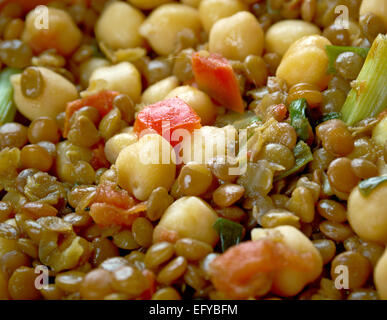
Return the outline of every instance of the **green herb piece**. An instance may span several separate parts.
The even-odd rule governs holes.
[[[13,87],[9,78],[14,74],[20,73],[20,70],[12,68],[5,68],[0,74],[0,125],[9,122],[13,122],[16,112],[16,107],[13,100]]]
[[[293,151],[295,158],[295,165],[290,169],[286,171],[281,173],[273,179],[276,181],[280,180],[288,176],[297,172],[301,169],[308,163],[313,160],[313,156],[311,152],[310,148],[304,141],[300,140],[295,147]]]
[[[349,125],[353,125],[362,120],[369,117],[374,117],[387,108],[387,92],[386,88],[387,78],[387,36],[380,34],[374,41],[367,57],[357,79],[353,82],[351,90],[341,110],[343,116],[343,120]]]
[[[321,122],[323,122],[334,119],[340,119],[342,118],[342,114],[339,112],[331,112],[325,115],[321,118]]]
[[[297,134],[300,139],[305,141],[308,140],[309,136],[309,127],[310,125],[308,120],[306,116],[306,113],[308,106],[306,99],[302,98],[298,99],[291,102],[289,109],[291,124],[294,128]]]
[[[236,245],[241,242],[242,235],[243,229],[242,225],[223,218],[218,218],[214,224],[213,226],[217,231],[219,235],[221,242],[222,253],[223,252],[224,252],[230,247]]]
[[[387,176],[380,176],[376,177],[373,177],[363,181],[359,183],[358,188],[359,186],[359,190],[364,196],[368,196],[372,191],[374,189],[384,182],[387,182]]]
[[[337,58],[341,53],[348,52],[352,52],[356,53],[360,56],[365,59],[366,58],[369,51],[369,48],[354,47],[348,46],[338,46],[328,45],[330,46],[326,46],[326,51],[328,55],[329,60],[327,73],[330,74],[336,74],[335,63],[335,62]]]

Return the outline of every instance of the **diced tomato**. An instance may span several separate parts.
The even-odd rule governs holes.
[[[65,113],[65,121],[64,128],[63,137],[66,138],[69,130],[69,124],[71,117],[75,112],[83,107],[87,106],[96,108],[99,112],[102,118],[113,108],[113,104],[114,98],[120,93],[113,91],[104,90],[90,96],[70,102],[67,105]]]
[[[101,168],[108,168],[110,167],[110,163],[109,162],[106,158],[104,150],[104,143],[102,142],[100,142],[96,147],[92,149],[92,158],[90,162],[95,171]]]
[[[144,276],[145,276],[149,283],[149,287],[140,295],[139,299],[142,300],[150,300],[153,295],[156,291],[157,284],[156,282],[156,278],[155,273],[148,269],[144,269],[142,272]]]
[[[117,207],[123,209],[127,209],[134,206],[136,202],[134,198],[130,196],[126,190],[120,189],[116,186],[109,184],[100,184],[97,189],[95,198],[93,202],[98,203],[106,203]]]
[[[210,265],[211,279],[217,290],[225,293],[232,298],[244,298],[253,297],[256,292],[266,285],[275,272],[283,268],[288,267],[302,271],[306,271],[314,267],[312,261],[312,257],[310,253],[299,253],[278,241],[270,239],[263,239],[256,241],[247,241],[232,247],[223,254],[214,259]]]
[[[199,88],[204,91],[223,106],[227,108],[240,113],[244,113],[244,105],[237,80],[230,64],[227,59],[218,54],[210,53],[204,51],[193,53],[192,60],[192,66],[195,80]]]
[[[90,215],[93,219],[95,223],[101,226],[111,226],[116,225],[127,226],[131,226],[136,218],[140,216],[140,211],[135,211],[132,209],[122,209],[116,206],[110,204],[104,203],[93,203],[90,208]]]
[[[191,107],[181,99],[176,97],[176,98],[167,99],[146,107],[138,114],[134,126],[135,133],[140,136],[146,132],[145,130],[151,130],[161,135],[174,146],[180,142],[178,141],[171,141],[171,136],[176,129],[184,129],[191,133],[196,129],[201,128],[201,119]]]

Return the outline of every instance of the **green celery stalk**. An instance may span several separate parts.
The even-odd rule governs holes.
[[[306,111],[308,107],[308,105],[306,99],[302,98],[298,99],[291,102],[289,109],[291,124],[294,128],[297,134],[300,138],[301,139],[305,141],[308,140],[309,136],[309,127],[310,125],[308,120],[306,116]]]
[[[14,74],[20,73],[20,70],[12,68],[5,68],[0,74],[0,125],[9,122],[13,122],[16,112],[16,107],[13,100],[13,89],[12,85],[10,81],[10,77]]]
[[[303,168],[308,163],[313,160],[313,156],[311,152],[310,148],[304,141],[300,140],[295,147],[293,151],[295,158],[295,165],[290,169],[286,171],[281,173],[273,179],[276,181],[280,180],[288,176],[297,172]]]
[[[387,36],[380,34],[373,43],[358,77],[354,82],[353,88],[350,92],[341,110],[344,121],[349,125],[353,125],[362,120],[369,117],[374,117],[387,108],[387,93],[386,89],[387,77]]]

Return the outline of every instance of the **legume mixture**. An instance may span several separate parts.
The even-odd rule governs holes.
[[[387,298],[387,91],[387,0],[139,0],[117,1],[94,0],[43,1],[11,0],[0,5],[0,299],[130,300],[229,299],[374,300]],[[47,271],[47,282],[37,286],[38,269]],[[201,139],[172,139],[181,130]],[[208,156],[193,159],[199,149]],[[161,162],[166,151],[173,161]],[[163,121],[171,125],[165,135]],[[154,157],[159,161],[147,162],[143,160]],[[236,170],[244,162],[244,171]]]

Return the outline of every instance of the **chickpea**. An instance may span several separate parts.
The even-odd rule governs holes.
[[[377,289],[379,295],[381,299],[386,300],[387,298],[387,250],[385,250],[383,254],[378,261],[374,270],[374,282]]]
[[[228,59],[243,61],[248,55],[255,55],[259,56],[262,54],[264,43],[264,35],[261,27],[254,15],[248,12],[238,12],[232,16],[218,20],[212,27],[209,37],[209,51],[221,54]]]
[[[171,240],[177,240],[183,238],[190,238],[205,242],[213,246],[215,245],[218,239],[218,235],[213,226],[218,216],[214,210],[204,201],[197,197],[184,197],[177,200],[166,210],[159,223],[154,230],[153,238],[154,242],[157,242],[170,239]]]
[[[331,45],[330,41],[319,35],[311,35],[309,36],[305,36],[299,39],[291,45],[283,57],[280,64],[277,69],[276,76],[286,81],[289,88],[298,83],[304,82],[316,85],[321,89],[323,89],[327,87],[330,77],[325,73],[328,65],[328,57],[325,49],[326,45]]]
[[[132,5],[137,7],[137,8],[145,10],[152,9],[153,9],[161,5],[173,1],[171,0],[128,0]]]
[[[145,17],[141,11],[124,2],[115,2],[107,6],[100,16],[95,27],[95,34],[98,42],[102,42],[112,49],[118,49],[133,48],[141,46],[144,41],[138,31],[139,28],[145,19]]]
[[[202,91],[191,86],[181,86],[176,88],[169,92],[165,98],[170,98],[179,97],[194,109],[196,113],[200,116],[202,125],[211,125],[214,123],[217,113],[216,108],[207,94]]]
[[[81,63],[79,70],[80,78],[80,82],[83,88],[87,88],[89,83],[90,78],[93,72],[97,69],[102,67],[106,67],[110,65],[109,61],[103,58],[95,57],[93,57]]]
[[[56,49],[59,53],[66,56],[71,54],[77,49],[81,42],[82,34],[68,13],[63,10],[50,7],[48,9],[48,29],[40,28],[36,21],[40,21],[39,12],[35,10],[30,11],[26,18],[25,27],[22,37],[23,41],[29,44],[36,53],[39,53],[52,48]]]
[[[138,140],[137,136],[133,133],[132,134],[126,133],[121,133],[116,135],[111,138],[106,142],[104,152],[105,150],[105,155],[107,159],[110,163],[114,164],[120,152],[126,147],[138,141]]]
[[[90,77],[89,86],[88,91],[93,91],[94,87],[101,89],[100,85],[104,89],[110,90],[117,91],[121,93],[126,94],[135,102],[139,102],[141,94],[141,78],[140,74],[134,65],[128,62],[122,62],[118,64],[113,66],[101,67],[95,70]]]
[[[375,143],[379,145],[383,146],[387,140],[387,129],[386,131],[387,125],[387,116],[384,116],[382,120],[373,128],[372,134],[372,138]]]
[[[65,78],[52,70],[42,67],[36,67],[42,77],[44,85],[42,86],[40,94],[35,98],[26,97],[23,93],[22,88],[23,75],[17,74],[12,76],[11,81],[14,91],[14,98],[16,106],[21,113],[30,120],[33,120],[40,117],[49,117],[54,119],[60,113],[65,110],[67,103],[76,100],[78,97],[78,92],[75,86]]]
[[[202,23],[204,28],[207,33],[209,33],[211,29],[215,22],[223,18],[231,16],[240,11],[247,11],[248,9],[246,5],[243,1],[237,0],[201,0],[199,7],[199,12]]]
[[[267,31],[265,35],[265,47],[268,52],[273,52],[283,56],[291,45],[296,41],[301,38],[305,36],[314,35],[320,35],[321,33],[320,29],[315,25],[311,23],[300,20],[284,20],[276,23],[271,26]]]
[[[207,163],[217,156],[226,157],[235,155],[236,139],[238,139],[236,130],[232,125],[220,128],[209,126],[205,126],[195,131],[195,132],[191,139],[183,139],[181,144],[182,150],[182,158],[184,163],[187,163],[191,161],[202,163]],[[225,164],[226,158],[219,159]]]
[[[363,15],[367,13],[372,13],[382,19],[384,23],[386,28],[387,28],[387,6],[385,2],[384,1],[374,0],[363,0],[360,9],[360,15]]]
[[[265,229],[257,228],[252,230],[251,237],[253,241],[267,237],[272,237],[280,239],[285,245],[299,253],[310,253],[312,268],[306,272],[289,267],[284,268],[276,273],[274,277],[271,291],[282,296],[291,296],[295,295],[303,289],[305,285],[315,280],[321,273],[323,264],[321,255],[317,248],[313,244],[301,231],[292,226],[280,226],[270,229]]]
[[[174,52],[178,38],[178,35],[182,30],[187,29],[192,30],[194,34],[198,35],[201,28],[201,24],[199,14],[197,10],[189,6],[181,4],[165,4],[155,9],[147,18],[144,23],[140,26],[139,33],[148,40],[153,50],[160,55],[167,55]]]
[[[165,99],[167,95],[177,87],[178,87],[179,83],[178,79],[174,76],[170,76],[153,84],[146,89],[143,93],[142,95],[141,102],[145,104],[145,105],[149,105]]]
[[[131,193],[139,200],[147,200],[154,189],[158,187],[163,187],[169,190],[173,183],[175,178],[175,172],[176,168],[175,161],[175,153],[170,144],[163,138],[159,135],[155,134],[149,134],[144,136],[137,142],[123,149],[120,153],[116,161],[116,165],[119,185]],[[164,159],[167,155],[168,159]]]
[[[372,190],[370,194],[366,196],[361,193],[358,187],[352,190],[348,200],[348,210],[347,214],[349,223],[358,236],[366,240],[383,244],[387,243],[387,212],[385,209],[387,206],[387,182],[382,183]]]

